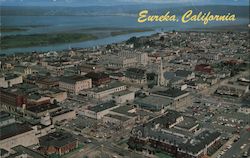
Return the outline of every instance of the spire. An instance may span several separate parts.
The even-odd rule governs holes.
[[[163,68],[162,58],[161,57],[160,64],[158,71],[158,86],[164,86],[164,81],[165,83]]]

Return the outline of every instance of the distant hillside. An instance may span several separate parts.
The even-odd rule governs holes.
[[[206,12],[210,11],[214,14],[226,14],[228,13],[235,14],[239,17],[245,18],[249,18],[249,6],[233,6],[227,5],[229,6],[222,5],[200,6],[179,6],[175,4],[170,5],[133,5],[111,6],[102,6],[80,7],[13,7],[1,6],[1,15],[4,16],[73,16],[96,15],[115,15],[128,14],[137,15],[140,10],[147,9],[154,13],[161,14],[167,11],[171,11],[173,14],[180,15],[187,11],[187,10],[191,9],[195,12]]]

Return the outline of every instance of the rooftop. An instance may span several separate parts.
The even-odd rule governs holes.
[[[15,154],[8,157],[9,158],[13,158],[11,157],[15,158],[19,156],[18,155],[22,154],[26,154],[32,157],[37,158],[46,158],[49,156],[46,156],[36,151],[29,148],[25,147],[21,145],[19,145],[12,148],[12,149],[16,151],[18,153],[15,153]]]
[[[62,82],[73,84],[77,83],[76,82],[90,79],[90,78],[83,76],[70,76],[66,77],[62,77],[60,80]]]
[[[184,77],[188,77],[187,76],[192,74],[192,71],[182,70],[178,70],[175,72],[176,76]]]
[[[56,147],[62,147],[71,143],[77,141],[70,133],[65,133],[57,131],[53,133],[49,133],[49,134],[44,136],[40,138],[39,137],[40,146],[45,147],[55,146]]]
[[[178,127],[189,130],[190,129],[198,124],[196,119],[192,117],[184,116],[183,115],[184,119],[184,120],[176,125]]]
[[[3,140],[17,135],[28,132],[29,131],[34,130],[26,124],[14,123],[3,127],[1,127],[1,131],[0,140]]]
[[[122,91],[113,93],[114,96],[121,96],[133,93],[133,92],[126,90]]]
[[[36,113],[44,112],[49,110],[56,109],[60,108],[61,107],[55,104],[44,104],[46,105],[41,105],[29,107],[26,109],[29,111]]]
[[[180,144],[180,147],[185,150],[193,153],[197,153],[203,149],[209,144],[221,135],[220,133],[215,131],[216,132],[208,131],[209,130],[205,130],[199,134],[195,136],[191,139],[185,143]]]
[[[95,89],[94,92],[96,93],[105,91],[110,89],[117,88],[122,86],[126,86],[126,85],[120,82],[113,82],[104,87]]]
[[[154,94],[164,96],[170,97],[171,98],[175,98],[187,93],[189,92],[185,91],[182,91],[178,89],[174,88],[169,89],[164,91],[157,91],[152,93]]]
[[[125,106],[121,106],[114,109],[112,111],[117,113],[125,115],[130,117],[134,117],[137,116],[135,112],[135,108],[133,106],[127,105],[123,105]]]
[[[141,99],[137,99],[135,102],[139,104],[144,104],[158,106],[167,106],[171,104],[172,102],[172,100],[170,99],[157,96],[148,96],[146,97]]]
[[[85,76],[90,78],[96,80],[104,78],[108,78],[110,76],[108,75],[103,72],[91,72],[85,75]]]
[[[116,115],[112,114],[108,114],[104,116],[109,117],[122,121],[126,121],[130,119],[129,118],[124,116]]]
[[[89,107],[89,109],[87,109],[93,111],[97,113],[107,109],[109,109],[118,105],[115,104],[115,102],[111,101],[103,103],[93,106],[94,107]]]

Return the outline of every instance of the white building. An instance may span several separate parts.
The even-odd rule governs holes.
[[[137,52],[126,51],[122,51],[116,55],[108,56],[107,60],[107,64],[109,67],[122,68],[134,67],[138,65],[142,65],[146,66],[148,63],[148,55],[147,53]]]
[[[58,111],[51,114],[52,119],[52,123],[55,124],[57,122],[59,122],[65,120],[69,120],[76,119],[76,114],[75,110],[60,110],[62,111]]]
[[[99,119],[97,120],[104,118],[102,117],[110,112],[110,110],[116,109],[115,108],[119,106],[114,102],[113,101],[109,101],[109,102],[104,103],[96,105],[97,106],[90,107],[84,111],[84,115],[91,118],[95,119]]]
[[[110,84],[101,88],[99,88],[93,91],[93,97],[97,99],[100,99],[116,92],[119,92],[127,89],[126,85],[119,82],[113,82],[115,83],[110,83]]]
[[[116,103],[120,104],[125,103],[129,101],[133,101],[135,97],[135,93],[127,90],[123,91],[121,91],[113,94],[113,99],[114,99]]]
[[[79,94],[80,91],[92,88],[92,80],[89,78],[82,76],[73,76],[69,77],[66,77],[62,78],[59,82],[59,88],[63,90],[64,90],[77,94]]]

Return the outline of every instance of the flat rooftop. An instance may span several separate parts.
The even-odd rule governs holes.
[[[127,86],[126,85],[120,82],[115,82],[111,83],[104,87],[95,89],[94,92],[96,93],[105,91],[111,89],[123,86]]]
[[[131,117],[136,117],[137,115],[135,112],[135,108],[133,106],[129,105],[123,105],[125,106],[121,106],[116,108],[112,110],[113,112],[125,115]]]
[[[171,104],[172,102],[172,100],[170,99],[157,96],[148,96],[146,97],[141,99],[137,99],[135,102],[135,103],[144,104],[150,105],[161,106],[167,106]]]
[[[58,109],[61,107],[55,104],[44,104],[46,105],[41,105],[29,107],[28,106],[27,110],[32,112],[37,113],[48,111],[54,109]]]
[[[53,117],[57,116],[71,112],[75,111],[74,110],[68,109],[63,109],[65,110],[61,110],[54,112],[52,112],[51,115]]]
[[[19,145],[12,148],[12,149],[16,151],[17,153],[13,155],[13,158],[20,157],[17,155],[21,155],[25,153],[32,157],[37,158],[48,158],[48,156],[46,156],[34,150],[28,148],[21,145]],[[12,158],[12,155],[8,157],[8,158]]]
[[[125,90],[123,91],[113,93],[114,96],[121,96],[126,95],[134,92],[126,90]]]
[[[125,121],[129,120],[129,118],[124,116],[116,115],[112,114],[108,114],[104,116],[108,117],[113,118],[124,122]]]
[[[1,131],[0,140],[3,140],[17,135],[25,133],[29,131],[34,130],[26,124],[14,123],[3,127],[1,127]]]
[[[114,101],[110,101],[108,102],[103,103],[93,106],[94,107],[89,107],[88,110],[93,111],[97,113],[107,109],[109,109],[113,107],[117,106]]]
[[[71,144],[73,142],[77,141],[73,136],[72,134],[68,133],[66,133],[57,131],[53,133],[50,133],[40,138],[39,139],[40,145],[43,147],[48,147],[53,146],[58,147],[62,147],[66,145]]]
[[[192,128],[198,124],[196,119],[192,117],[184,116],[183,115],[184,120],[177,124],[176,126],[184,129],[188,129],[187,130]]]
[[[152,93],[155,94],[165,96],[172,98],[175,98],[187,93],[189,92],[185,91],[182,91],[178,89],[174,88],[169,89],[164,91],[157,91]]]
[[[89,77],[83,76],[70,76],[66,77],[63,77],[59,80],[66,83],[75,84],[76,82],[90,79]]]

